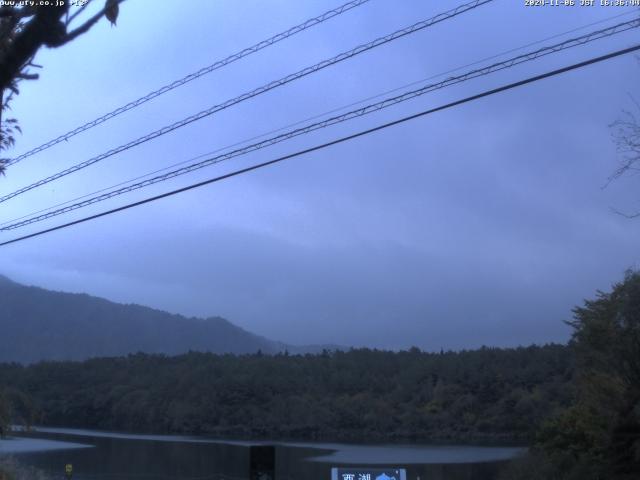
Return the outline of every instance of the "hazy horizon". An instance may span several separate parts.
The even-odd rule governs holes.
[[[81,295],[87,295],[121,305],[130,305],[144,307],[163,312],[182,316],[185,320],[196,319],[207,319],[222,318],[239,327],[245,328],[237,324],[232,319],[214,315],[199,316],[195,315],[186,315],[178,311],[171,311],[133,301],[131,302],[122,302],[112,299],[96,295],[83,291],[72,291],[51,289],[38,285],[26,283],[22,283],[1,273],[0,274],[0,280],[5,279],[9,281],[20,285],[24,287],[33,287],[59,293],[65,293]],[[414,344],[395,347],[388,347],[362,344],[358,345],[327,343],[308,342],[304,344],[283,342],[281,339],[267,335],[260,335],[271,341],[286,343],[292,346],[318,346],[329,345],[337,347],[350,348],[367,348],[392,351],[409,350],[419,346]],[[485,347],[490,348],[513,348],[533,346],[541,346],[553,344],[564,344],[567,342],[550,341],[546,342],[532,342],[524,344],[510,345],[499,347],[492,345],[484,344],[471,347],[449,348],[445,345],[438,348],[427,349],[421,348],[423,352],[457,351],[472,350]],[[257,333],[244,328],[250,333]]]

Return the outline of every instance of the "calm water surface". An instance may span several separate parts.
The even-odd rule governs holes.
[[[249,478],[249,446],[260,444],[276,445],[276,480],[329,480],[331,467],[366,465],[403,467],[407,469],[407,479],[415,480],[493,480],[507,460],[523,452],[523,448],[501,447],[411,445],[359,445],[324,443],[257,442],[225,441],[198,437],[124,434],[84,430],[39,428],[37,432],[21,434],[15,440],[0,441],[0,454],[12,454],[21,462],[37,467],[51,474],[53,478],[62,478],[65,464],[72,463],[74,467],[74,480],[240,480]]]

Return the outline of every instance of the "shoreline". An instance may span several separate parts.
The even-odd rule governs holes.
[[[249,447],[263,445],[272,445],[278,447],[314,450],[304,457],[309,461],[316,462],[379,464],[399,463],[408,464],[454,464],[505,461],[510,460],[526,452],[528,447],[505,445],[494,446],[485,445],[428,443],[417,443],[389,444],[295,441],[268,440],[256,441],[234,440],[176,435],[161,435],[131,434],[81,429],[38,427],[28,432],[16,432],[25,434],[22,438],[28,441],[47,440],[60,443],[60,449],[65,449],[64,444],[86,446],[85,444],[66,441],[68,437],[78,437],[100,441],[109,440],[157,442],[222,445],[241,447]]]
[[[527,448],[531,446],[529,441],[506,436],[502,438],[495,436],[480,437],[474,436],[467,439],[460,437],[432,437],[428,440],[412,440],[408,438],[380,438],[367,440],[350,437],[319,437],[315,438],[275,436],[274,437],[225,435],[206,432],[202,433],[162,433],[158,432],[105,430],[97,428],[73,427],[63,427],[39,425],[29,429],[19,426],[12,426],[12,431],[16,433],[30,433],[35,432],[66,435],[102,437],[129,439],[168,441],[177,441],[193,443],[222,443],[236,445],[259,445],[270,444],[310,446],[323,444],[353,446],[383,446],[398,447],[419,446],[428,447],[433,446],[470,447]]]

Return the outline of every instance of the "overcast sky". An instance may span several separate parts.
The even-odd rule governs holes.
[[[628,177],[602,188],[619,161],[608,125],[633,105],[629,94],[640,95],[638,60],[629,55],[435,114],[287,162],[91,222],[7,246],[0,251],[0,271],[17,281],[57,290],[88,293],[124,303],[137,303],[191,316],[222,316],[250,331],[292,344],[327,343],[395,348],[416,345],[427,350],[452,349],[567,341],[571,308],[622,278],[625,269],[639,265],[640,222],[611,213],[611,207],[630,212],[640,210],[639,178]],[[443,72],[626,12],[631,13],[501,57],[501,59],[632,18],[631,10],[601,7],[524,7],[524,1],[499,0],[255,98],[0,205],[1,221],[6,221]],[[289,1],[129,0],[122,5],[117,28],[104,21],[69,46],[38,53],[41,79],[24,83],[12,107],[23,128],[12,157],[187,74],[338,5],[340,0]],[[182,118],[353,47],[456,6],[458,1],[372,0],[365,5],[206,76],[12,167],[0,181],[0,192],[6,193]],[[636,30],[421,97],[365,118],[318,132],[21,230],[0,233],[5,240],[237,169],[532,75],[634,44],[640,38]]]

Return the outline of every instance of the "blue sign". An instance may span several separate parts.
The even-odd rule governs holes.
[[[331,471],[332,475],[330,480],[406,480],[406,470],[401,468],[369,468],[365,467],[351,468],[338,468],[334,467]]]

